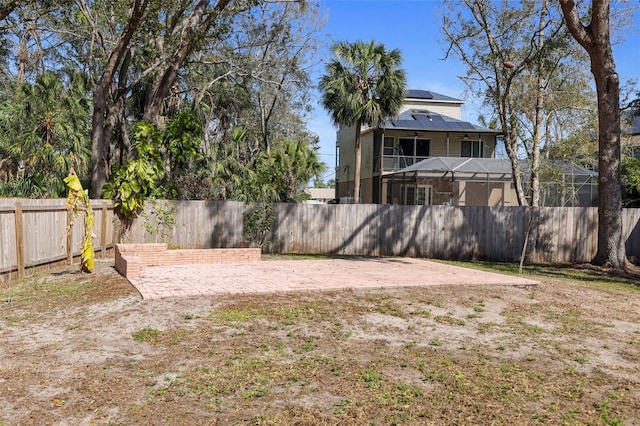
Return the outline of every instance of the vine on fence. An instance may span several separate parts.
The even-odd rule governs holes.
[[[267,203],[257,206],[250,206],[248,212],[244,214],[244,224],[243,231],[245,238],[248,242],[252,243],[261,248],[269,244],[266,240],[267,236],[271,231],[275,218],[273,214],[273,203]]]
[[[176,223],[176,206],[165,202],[160,202],[152,197],[149,201],[153,207],[149,213],[142,213],[141,216],[144,220],[143,226],[148,234],[154,237],[154,242],[158,243],[158,236],[163,241],[167,239]]]

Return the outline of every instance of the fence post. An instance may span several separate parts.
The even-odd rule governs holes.
[[[102,206],[101,229],[101,235],[100,239],[101,243],[101,258],[105,258],[106,246],[107,221],[107,202],[103,200]]]
[[[20,202],[16,202],[14,212],[15,210],[15,225],[16,243],[16,247],[17,267],[18,279],[22,279],[25,275],[24,252],[22,211],[22,207]]]
[[[73,215],[73,211],[67,208],[67,240],[66,244],[67,254],[67,264],[72,266],[73,262],[73,232],[72,227]]]

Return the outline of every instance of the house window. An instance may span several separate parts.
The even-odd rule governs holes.
[[[403,204],[408,205],[431,205],[432,199],[432,187],[429,185],[420,185],[416,186],[408,186],[402,188],[402,192]]]
[[[417,188],[416,199],[416,204],[419,205],[431,205],[431,187],[429,186],[420,186]]]
[[[429,157],[430,153],[430,140],[426,139],[416,139],[415,152],[415,156],[418,157]]]
[[[478,140],[462,140],[461,143],[461,157],[471,157],[478,158],[482,157],[482,141]]]
[[[389,136],[385,136],[384,139],[384,154],[385,156],[389,156],[394,154],[394,137]]]
[[[404,204],[409,205],[414,205],[415,203],[415,187],[406,187],[405,192],[405,200]]]
[[[407,165],[413,164],[429,157],[430,153],[430,139],[410,138],[399,138],[398,143],[398,154],[405,157],[407,160]]]

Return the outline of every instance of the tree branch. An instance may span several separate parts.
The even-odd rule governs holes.
[[[5,5],[0,7],[0,20],[2,20],[6,18],[19,4],[24,3],[18,0],[14,0],[9,2],[9,3]]]
[[[573,0],[559,0],[567,26],[572,35],[580,45],[584,47],[588,51],[592,50],[593,38],[590,29],[582,24],[580,18],[577,6]],[[594,9],[595,7],[595,1],[594,3]]]

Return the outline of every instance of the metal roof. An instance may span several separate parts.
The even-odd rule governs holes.
[[[425,99],[437,101],[447,101],[451,102],[462,103],[462,100],[451,97],[434,92],[425,90],[409,89],[408,92],[407,98],[412,99]]]
[[[465,121],[460,120],[424,109],[410,109],[403,112],[396,118],[386,121],[383,126],[386,129],[413,130],[427,131],[462,132],[484,133],[491,134],[497,134],[500,132]]]

